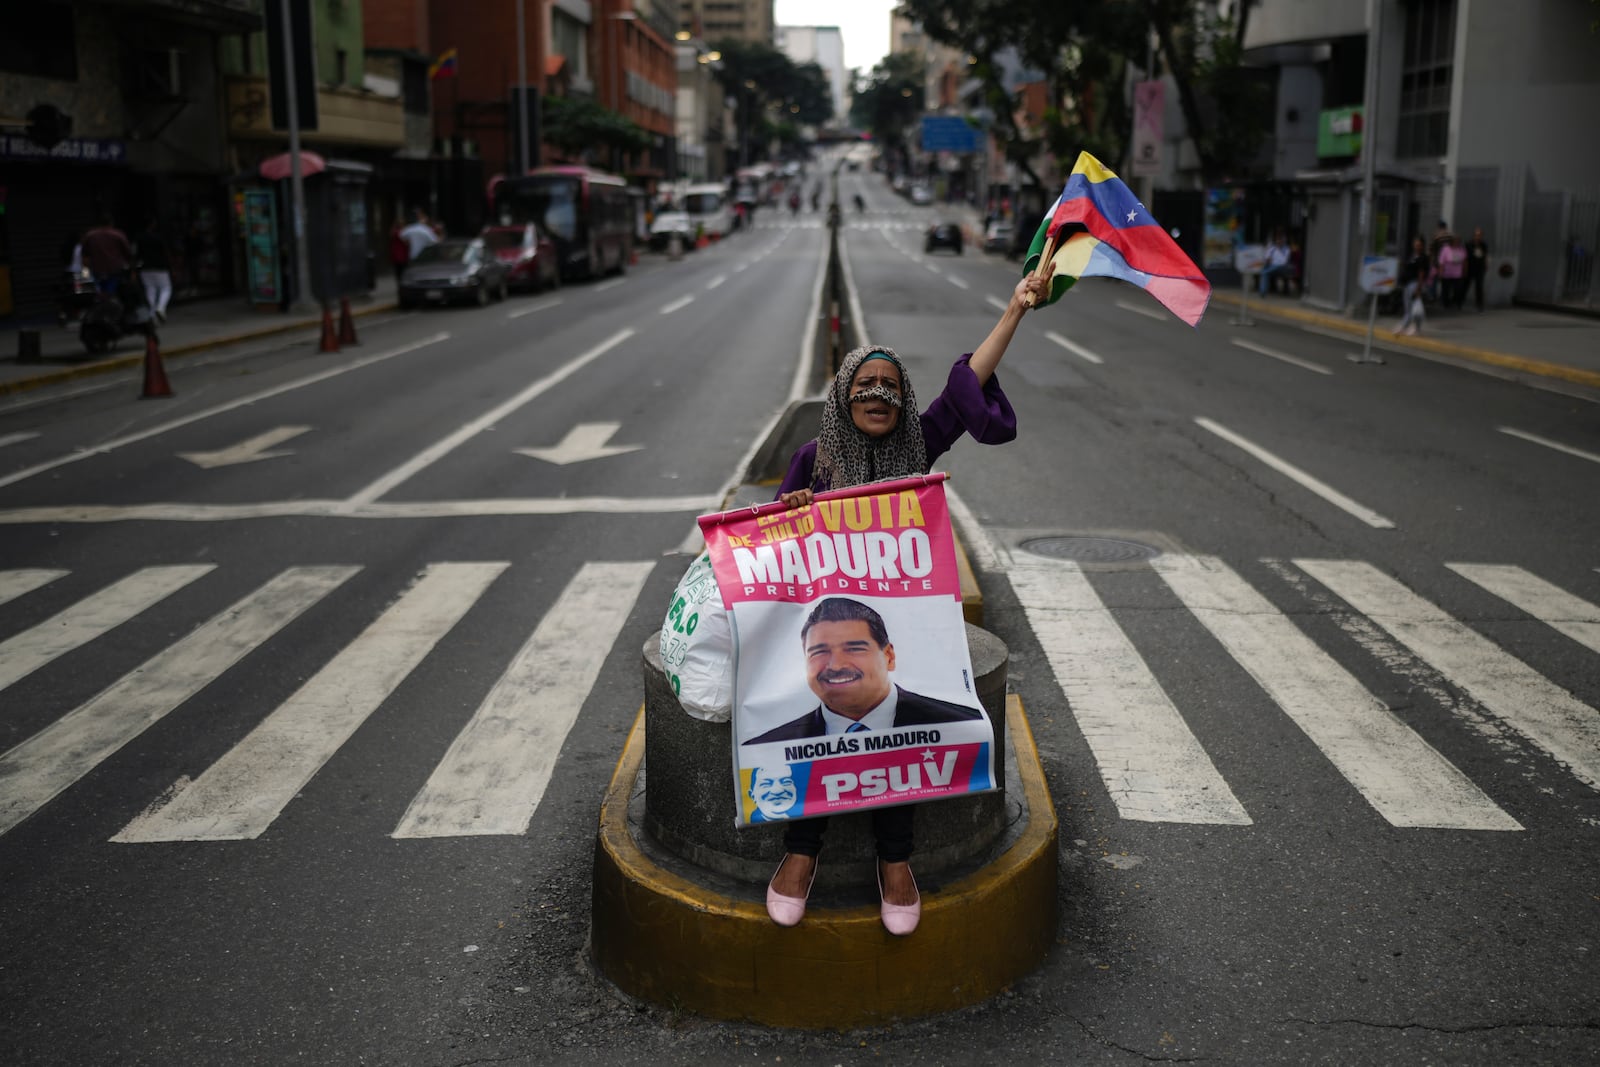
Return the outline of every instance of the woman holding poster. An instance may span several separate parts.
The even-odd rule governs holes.
[[[846,357],[830,389],[817,439],[802,446],[794,456],[776,497],[791,509],[811,505],[815,493],[924,474],[965,433],[985,444],[1002,444],[1016,438],[1015,415],[994,373],[1028,307],[1042,306],[1049,293],[1049,278],[1029,276],[1018,283],[999,321],[977,350],[956,360],[944,390],[920,413],[904,366],[892,349],[871,344]],[[857,714],[842,695],[832,702],[821,690],[860,688],[881,673],[894,670],[894,651],[881,620],[853,605],[836,603],[811,625],[802,641],[808,661],[807,674],[819,695],[818,718],[827,721],[839,702],[847,719]],[[913,806],[871,808],[877,851],[882,920],[892,934],[909,935],[919,923],[921,900],[909,863],[913,847]],[[784,838],[786,854],[768,885],[768,915],[779,925],[794,926],[803,916],[828,820],[824,817],[789,821]],[[899,689],[896,704],[919,707],[926,701],[916,694]],[[810,663],[812,646],[829,645],[817,654],[828,662]],[[799,732],[805,727],[791,722],[778,729]],[[940,719],[958,714],[941,708],[933,713]],[[863,630],[860,641],[845,630]],[[819,632],[829,641],[811,640]]]

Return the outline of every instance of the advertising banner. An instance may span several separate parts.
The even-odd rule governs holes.
[[[1160,78],[1134,83],[1134,118],[1132,174],[1139,177],[1158,177],[1161,172],[1161,151],[1164,134],[1165,100],[1164,83]]]
[[[1245,210],[1245,189],[1224,187],[1206,189],[1206,205],[1203,267],[1207,269],[1228,267],[1233,264],[1235,248],[1242,234]]]
[[[941,473],[820,494],[809,507],[791,510],[780,503],[699,517],[718,585],[731,619],[734,642],[733,771],[739,825],[797,819],[995,790],[992,726],[977,697],[962,614],[956,556]]]

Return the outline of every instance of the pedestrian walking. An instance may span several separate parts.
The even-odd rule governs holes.
[[[107,295],[115,295],[121,276],[134,264],[135,252],[124,232],[116,227],[108,213],[102,215],[97,226],[86,232],[81,243],[83,265],[91,272],[98,290]]]
[[[1413,238],[1411,253],[1402,266],[1399,279],[1403,289],[1403,318],[1393,331],[1395,335],[1414,335],[1419,333],[1425,317],[1423,294],[1433,274],[1432,260],[1420,235]]]
[[[166,313],[172,294],[169,252],[157,217],[152,217],[135,242],[136,257],[147,303],[155,320],[163,324],[167,317]]]
[[[422,250],[438,242],[440,238],[434,226],[430,225],[426,214],[420,207],[413,209],[414,221],[399,232],[407,245],[407,262],[413,261]]]
[[[397,284],[399,283],[410,258],[409,244],[404,235],[400,220],[396,219],[390,229],[389,253]]]
[[[1482,227],[1474,227],[1472,238],[1466,246],[1467,256],[1467,284],[1474,294],[1476,309],[1481,313],[1484,309],[1484,284],[1489,256],[1489,251]]]

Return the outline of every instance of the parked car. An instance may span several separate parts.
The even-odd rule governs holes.
[[[954,251],[959,256],[963,251],[963,236],[959,226],[952,223],[940,223],[929,227],[925,234],[924,249],[925,253],[931,253],[939,248],[946,248]]]
[[[1014,228],[1011,222],[997,220],[989,223],[985,233],[983,244],[983,251],[987,253],[1005,253],[1010,248]]]
[[[559,258],[554,242],[533,224],[529,223],[522,226],[486,226],[480,235],[486,250],[507,267],[507,286],[512,289],[538,292],[560,285]]]
[[[673,236],[677,235],[680,245],[680,249],[686,251],[693,248],[695,236],[693,223],[688,212],[679,205],[675,204],[668,207],[663,207],[658,210],[650,227],[650,247],[656,251],[662,251],[668,247]]]
[[[911,202],[916,205],[927,205],[932,203],[934,198],[931,190],[928,186],[921,184],[911,186],[909,197]]]
[[[449,238],[421,250],[403,272],[399,287],[399,303],[402,308],[410,308],[425,303],[475,302],[482,307],[492,299],[505,299],[508,286],[508,267],[486,249],[482,239]]]

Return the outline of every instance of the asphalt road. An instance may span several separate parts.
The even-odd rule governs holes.
[[[638,658],[685,563],[693,516],[718,500],[797,382],[826,235],[818,216],[763,213],[753,233],[613,280],[476,309],[366,319],[361,347],[330,356],[270,343],[172,367],[176,400],[135,402],[116,389],[0,407],[0,990],[0,1045],[18,1063],[873,1063],[1123,1062],[1568,1064],[1600,1062],[1599,927],[1600,500],[1593,461],[1539,442],[1600,454],[1594,405],[1418,360],[1353,366],[1348,342],[1276,326],[1230,327],[1224,308],[1193,332],[1132,287],[1089,283],[1026,319],[999,373],[1018,414],[1020,439],[999,449],[960,443],[946,459],[993,630],[1005,640],[1061,817],[1061,923],[1048,964],[995,1003],[870,1033],[791,1034],[713,1023],[620,1000],[586,965],[589,872],[598,802],[641,700]],[[865,171],[842,176],[841,199],[860,189],[870,211],[847,214],[846,253],[869,336],[904,355],[925,404],[953,358],[982,340],[1019,270],[996,257],[921,253],[921,230],[940,210],[910,207]],[[486,711],[544,707],[534,749],[509,747]],[[1055,538],[1050,558],[1022,546]]]

